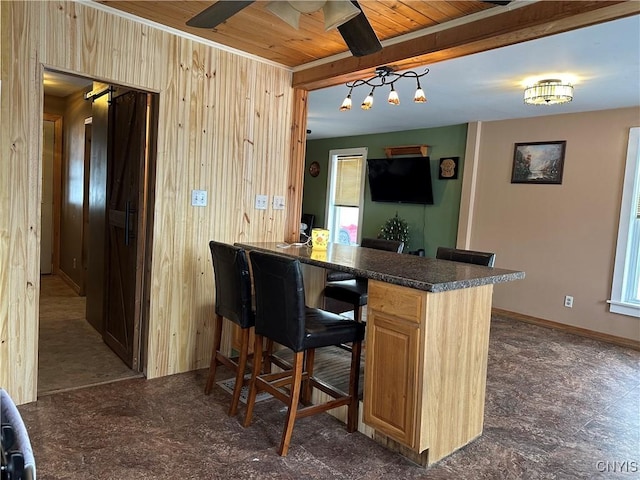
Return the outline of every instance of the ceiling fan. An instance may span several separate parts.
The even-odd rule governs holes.
[[[353,55],[357,57],[365,56],[380,51],[382,46],[377,36],[356,0],[343,0],[319,1],[309,0],[291,1],[272,1],[265,6],[270,12],[279,17],[292,26],[297,29],[300,13],[311,13],[322,9],[325,20],[325,31],[336,27]],[[185,22],[189,26],[199,28],[214,28],[253,3],[255,0],[220,0]]]

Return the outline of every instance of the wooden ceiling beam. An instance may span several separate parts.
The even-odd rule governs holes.
[[[384,47],[382,51],[365,57],[350,57],[295,72],[293,76],[293,87],[312,90],[336,85],[373,75],[377,66],[388,65],[398,70],[413,68],[523,42],[633,15],[640,14],[640,2],[632,1],[541,1],[486,18],[433,33],[427,34]]]

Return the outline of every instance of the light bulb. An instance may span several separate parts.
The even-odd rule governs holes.
[[[397,93],[395,90],[393,85],[391,85],[391,90],[388,97],[388,103],[394,105],[399,105],[400,101]]]
[[[364,100],[360,107],[364,110],[366,110],[371,109],[373,105],[373,96],[375,88],[374,86],[369,94]]]
[[[351,110],[352,105],[351,94],[349,94],[344,100],[342,103],[342,104],[339,109],[340,111],[344,111]]]
[[[420,86],[418,86],[414,96],[414,102],[417,103],[424,103],[427,101],[426,96],[424,92]]]

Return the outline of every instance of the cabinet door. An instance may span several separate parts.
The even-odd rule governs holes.
[[[368,311],[364,403],[364,422],[384,434],[411,448],[415,447],[419,385],[418,372],[420,331],[419,324],[398,318],[370,307]]]

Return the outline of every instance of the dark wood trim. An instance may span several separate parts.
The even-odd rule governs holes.
[[[292,84],[295,88],[311,90],[337,85],[360,78],[373,75],[377,66],[388,65],[398,70],[413,68],[523,42],[633,15],[640,13],[640,2],[630,1],[540,1],[499,14],[433,33],[429,33],[385,47],[378,53],[362,57],[351,57],[294,72]]]
[[[73,289],[76,294],[80,295],[80,286],[76,284],[72,278],[63,271],[64,270],[59,269],[56,273],[56,275],[60,277],[63,281],[69,285],[69,287]]]
[[[305,159],[306,149],[306,134],[308,99],[308,91],[301,89],[294,89],[292,115],[291,149],[287,199],[288,213],[285,226],[285,240],[289,242],[295,242],[299,241],[299,228],[302,211],[302,198],[304,178]]]
[[[62,115],[43,112],[43,121],[50,121],[54,123],[54,142],[55,146],[54,150],[53,169],[53,183],[52,188],[53,204],[52,208],[53,214],[53,242],[52,249],[53,253],[52,264],[52,274],[58,274],[60,269],[60,239],[61,217],[62,162],[63,150],[63,117]]]
[[[629,348],[640,351],[640,342],[622,337],[615,336],[595,331],[573,326],[518,313],[496,308],[492,308],[492,313],[509,317],[515,320],[548,328],[604,342],[623,347]]]

